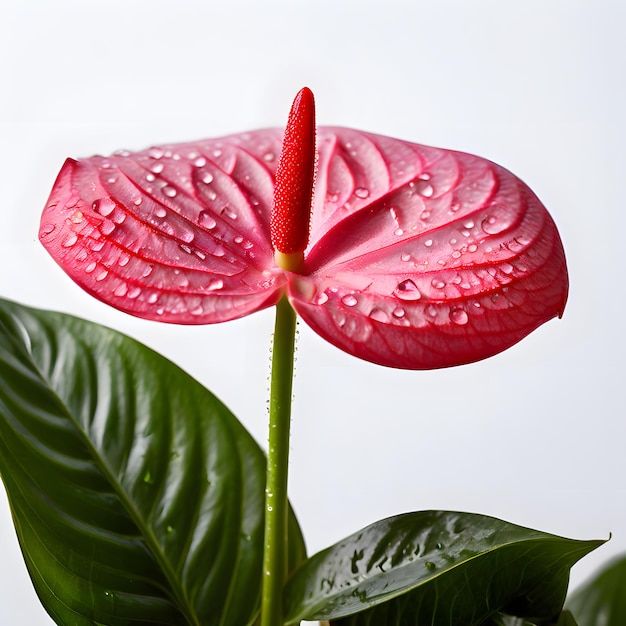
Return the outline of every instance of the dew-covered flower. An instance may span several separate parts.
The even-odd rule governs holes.
[[[41,218],[40,240],[58,263],[86,291],[118,309],[148,319],[181,324],[207,324],[231,320],[274,305],[285,294],[300,317],[322,337],[355,356],[387,366],[412,369],[439,368],[481,360],[508,348],[546,321],[562,313],[567,298],[568,282],[564,252],[555,224],[535,194],[517,177],[490,161],[464,153],[434,148],[346,128],[318,127],[315,135],[312,94],[306,88],[296,97],[283,147],[283,130],[265,129],[197,142],[158,146],[140,152],[65,161]],[[283,165],[276,176],[281,152]]]

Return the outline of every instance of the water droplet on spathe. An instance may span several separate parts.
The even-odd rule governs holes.
[[[431,239],[429,239],[425,241],[424,244],[425,247],[431,247],[433,244],[433,240]]]
[[[153,174],[159,174],[163,171],[164,167],[164,163],[156,163],[150,168]]]
[[[451,310],[449,315],[450,319],[454,324],[461,325],[465,325],[468,323],[469,319],[468,315],[465,310],[460,308],[456,308]]]
[[[205,158],[201,156],[195,159],[193,163],[195,167],[204,167],[206,164],[207,163],[206,158]]]
[[[91,273],[96,269],[97,265],[97,263],[92,261],[86,266],[85,271],[87,273]]]
[[[445,286],[445,282],[439,279],[433,279],[431,283],[434,289],[443,289]]]
[[[405,310],[401,307],[397,307],[393,310],[392,314],[395,318],[402,319],[405,315]]]
[[[180,233],[180,238],[186,243],[190,243],[194,240],[195,236],[194,232],[191,230],[185,230]]]
[[[356,305],[358,301],[356,297],[352,294],[347,294],[341,298],[342,303],[348,307],[352,307]]]
[[[204,211],[204,210],[199,213],[198,219],[198,223],[205,228],[210,230],[214,228],[217,224],[216,220],[213,217],[209,211]]]
[[[221,213],[227,217],[233,220],[237,219],[237,214],[229,207],[227,206],[222,209]]]
[[[128,291],[127,285],[125,283],[121,283],[115,288],[114,292],[114,296],[122,297],[126,295]]]
[[[71,233],[62,245],[66,248],[72,247],[77,241],[78,239],[78,235],[77,237],[76,233]]]
[[[94,201],[92,205],[93,210],[97,212],[101,215],[105,217],[109,216],[115,208],[116,204],[110,198],[105,198]]]
[[[214,291],[222,289],[224,285],[224,283],[222,279],[211,279],[211,280],[208,285],[207,289],[210,291]]]
[[[494,235],[498,234],[507,228],[507,225],[505,221],[499,221],[495,216],[490,216],[481,221],[481,228],[485,233],[490,235]]]
[[[152,158],[157,160],[162,158],[164,155],[164,153],[163,149],[157,147],[153,147],[148,150],[148,155]]]
[[[160,218],[162,218],[166,217],[167,213],[166,209],[160,206],[155,209],[155,215]]]
[[[375,307],[370,311],[369,317],[376,321],[383,323],[387,323],[389,320],[389,315],[383,309]]]
[[[43,225],[41,229],[41,234],[44,235],[48,235],[54,231],[55,229],[55,225],[50,223],[46,223],[48,224]]]
[[[417,191],[421,196],[429,198],[433,196],[434,192],[434,188],[430,183],[426,182],[420,182],[417,186]]]
[[[354,194],[357,198],[364,199],[368,198],[369,194],[369,190],[363,187],[359,187],[354,190]]]
[[[322,305],[328,302],[329,298],[326,292],[321,292],[319,293],[318,293],[314,300],[314,304],[318,305]]]
[[[398,284],[394,292],[397,297],[403,300],[412,301],[418,300],[421,298],[421,294],[418,288],[414,282],[410,279],[406,279]]]
[[[114,230],[115,229],[115,225],[112,221],[108,220],[103,222],[100,226],[100,230],[102,234],[107,235],[111,234]]]
[[[165,185],[162,190],[164,194],[165,195],[170,198],[176,197],[177,193],[177,189],[170,185]]]

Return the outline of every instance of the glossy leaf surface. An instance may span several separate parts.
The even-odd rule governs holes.
[[[575,616],[579,626],[623,626],[626,622],[626,556],[622,556],[610,563],[591,579],[575,590],[567,600],[566,605]]]
[[[479,625],[499,612],[533,620],[551,620],[559,614],[566,594],[570,568],[576,561],[602,543],[598,541],[575,541],[520,527],[493,518],[465,513],[428,511],[402,515],[377,522],[328,549],[313,556],[294,572],[285,589],[286,623],[295,624],[300,620],[328,619],[337,626],[406,626],[423,623],[445,626],[450,624]]]
[[[558,617],[559,618],[549,622],[542,621],[538,622],[533,622],[520,618],[499,614],[487,620],[480,626],[578,626],[576,621],[573,616],[569,611],[562,611]]]
[[[344,128],[318,127],[317,139],[318,158],[309,242],[301,275],[286,271],[275,265],[269,223],[282,131],[263,130],[204,141],[155,147],[141,152],[67,161],[57,179],[42,217],[40,239],[59,264],[82,288],[115,307],[145,318],[185,324],[214,323],[236,318],[275,304],[285,289],[297,313],[320,335],[353,355],[388,366],[421,369],[450,366],[486,358],[511,346],[544,322],[562,313],[567,297],[568,284],[564,253],[554,222],[532,191],[513,174],[485,159]]]
[[[22,551],[40,599],[57,623],[81,626],[95,623],[111,625],[252,624],[259,606],[263,536],[265,460],[261,450],[230,412],[214,396],[172,363],[136,342],[112,330],[65,315],[38,311],[0,300],[0,472],[7,491]],[[291,566],[304,559],[304,547],[297,523],[291,516]]]

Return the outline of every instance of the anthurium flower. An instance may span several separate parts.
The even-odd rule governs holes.
[[[159,146],[135,153],[123,151],[110,156],[65,161],[42,216],[40,239],[57,262],[85,290],[114,307],[144,318],[182,324],[209,324],[238,318],[276,304],[285,293],[299,316],[322,337],[355,356],[383,365],[413,369],[437,368],[477,361],[506,349],[564,309],[568,288],[564,251],[555,224],[535,194],[517,177],[491,161],[464,153],[430,147],[347,128],[319,127],[315,136],[312,94],[306,88],[296,98],[283,144],[283,130],[267,129],[194,142]]]

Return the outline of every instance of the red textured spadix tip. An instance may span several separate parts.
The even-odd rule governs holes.
[[[271,243],[277,252],[289,255],[303,252],[308,244],[315,168],[315,105],[313,93],[305,86],[296,96],[292,105],[285,131],[282,149],[275,178],[275,186],[270,221]]]

